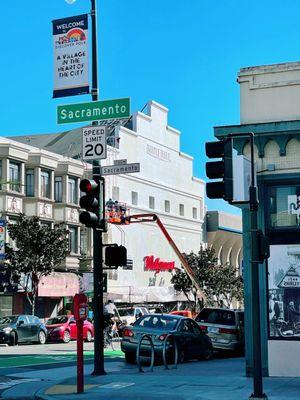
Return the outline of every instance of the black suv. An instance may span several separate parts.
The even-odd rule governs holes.
[[[28,315],[14,315],[8,316],[0,317],[0,343],[6,343],[11,346],[21,343],[36,342],[42,344],[46,343],[47,334],[47,330],[45,326],[36,316]]]

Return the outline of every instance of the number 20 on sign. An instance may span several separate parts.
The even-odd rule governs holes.
[[[107,130],[105,126],[90,126],[82,129],[83,145],[82,160],[93,160],[106,159],[107,155]]]

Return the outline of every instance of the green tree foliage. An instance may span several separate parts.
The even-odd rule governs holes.
[[[238,301],[243,301],[243,280],[241,276],[237,274],[236,269],[229,264],[220,265],[213,248],[201,248],[197,254],[193,252],[184,255],[189,265],[195,273],[195,277],[199,283],[203,296],[202,302],[207,305],[230,306],[234,297]],[[177,269],[170,282],[173,284],[176,291],[184,293],[192,309],[196,309],[200,305],[196,288],[189,277],[184,270]]]
[[[38,294],[38,285],[42,277],[51,274],[61,263],[65,258],[68,253],[68,231],[58,224],[53,228],[47,225],[41,225],[38,217],[26,217],[21,213],[16,222],[8,224],[8,229],[9,235],[14,243],[14,246],[6,245],[6,257],[11,273],[13,281],[19,283],[23,288],[25,292],[32,309],[32,313],[34,316],[36,298]],[[25,280],[21,279],[21,275],[25,276]]]

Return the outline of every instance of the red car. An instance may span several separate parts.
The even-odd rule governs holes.
[[[70,340],[77,340],[77,328],[75,319],[73,315],[68,315],[66,316],[59,316],[51,318],[46,322],[46,326],[48,333],[48,341],[62,341],[67,344]],[[94,328],[92,323],[86,320],[85,319],[83,327],[83,335],[84,339],[88,342],[92,341],[94,334]]]

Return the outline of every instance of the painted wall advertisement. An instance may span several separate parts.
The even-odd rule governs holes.
[[[300,338],[300,245],[274,245],[270,246],[270,257],[268,263],[268,299],[269,321],[269,333],[270,339],[275,338],[293,339]]]
[[[84,15],[76,16],[52,21],[53,27],[54,66],[54,86],[53,97],[56,98],[89,93],[88,74],[88,17],[85,13]]]

